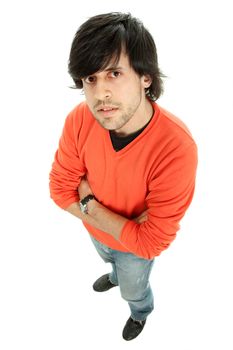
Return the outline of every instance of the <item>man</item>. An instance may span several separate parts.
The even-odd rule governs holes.
[[[142,331],[148,316],[154,309],[153,295],[149,282],[149,278],[155,257],[168,247],[174,239],[179,228],[179,223],[193,199],[197,161],[197,147],[189,131],[182,121],[161,107],[155,102],[162,93],[162,75],[158,66],[156,47],[152,37],[140,21],[129,14],[117,13],[109,13],[92,17],[82,24],[75,36],[72,44],[69,61],[69,72],[75,83],[75,87],[83,89],[86,101],[82,102],[71,111],[66,119],[50,175],[50,186],[51,196],[57,205],[82,220],[99,254],[104,261],[112,263],[112,272],[97,279],[93,286],[94,290],[100,292],[106,291],[118,285],[122,296],[129,304],[131,314],[123,329],[123,339],[128,340],[134,339]]]

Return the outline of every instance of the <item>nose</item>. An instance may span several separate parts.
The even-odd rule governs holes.
[[[95,90],[95,98],[102,101],[106,99],[109,99],[112,95],[112,94],[107,83],[104,81],[99,81],[96,83]]]

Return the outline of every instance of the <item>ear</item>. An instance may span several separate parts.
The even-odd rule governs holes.
[[[150,86],[152,82],[152,80],[150,76],[149,75],[145,75],[143,76],[142,77],[142,83],[144,88],[146,88],[150,87]]]

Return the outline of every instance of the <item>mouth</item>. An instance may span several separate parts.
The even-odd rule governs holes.
[[[110,116],[114,114],[118,109],[119,108],[113,107],[104,107],[100,108],[96,111],[98,112],[105,116]]]

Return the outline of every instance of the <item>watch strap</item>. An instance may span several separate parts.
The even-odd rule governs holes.
[[[80,208],[83,213],[86,214],[88,213],[87,208],[87,204],[90,200],[95,199],[96,199],[94,195],[90,194],[88,195],[81,200],[80,200],[79,204],[80,202]]]

